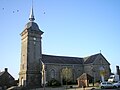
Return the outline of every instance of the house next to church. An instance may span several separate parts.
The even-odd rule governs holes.
[[[100,73],[100,69],[101,67],[105,69],[104,76],[106,80],[109,76],[111,72],[110,68],[110,64],[106,59],[101,53],[99,53],[85,57],[78,57],[66,56],[62,56],[50,55],[42,54],[42,40],[41,42],[43,31],[41,31],[37,23],[33,21],[35,20],[33,11],[33,7],[32,7],[29,19],[29,21],[25,26],[23,31],[21,34],[21,60],[19,76],[19,86],[34,87],[39,87],[44,83],[46,83],[53,79],[55,79],[59,81],[61,84],[63,79],[61,75],[61,71],[65,68],[70,68],[72,73],[72,77],[71,80],[75,82],[76,82],[77,78],[81,76],[84,72],[94,78],[94,81],[98,81],[101,80]]]
[[[8,68],[5,68],[5,70],[1,72],[0,73],[0,86],[2,89],[2,90],[6,88],[10,87],[14,85],[16,85],[15,79],[13,77],[8,71]],[[1,89],[0,88],[0,90],[1,90]]]

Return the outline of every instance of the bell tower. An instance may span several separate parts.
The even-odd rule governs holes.
[[[30,14],[29,21],[25,26],[24,30],[23,31],[20,35],[21,35],[21,57],[19,77],[19,86],[32,87],[37,87],[41,86],[41,68],[40,59],[42,58],[42,54],[41,41],[42,37],[40,36],[44,33],[39,29],[39,26],[33,21],[35,20],[33,10],[33,6],[32,6]]]

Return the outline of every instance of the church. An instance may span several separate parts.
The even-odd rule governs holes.
[[[69,68],[71,73],[71,80],[74,82],[76,82],[77,78],[78,78],[84,73],[88,74],[89,75],[94,78],[94,81],[100,81],[101,79],[100,72],[100,68],[103,67],[105,71],[104,74],[105,79],[109,79],[108,78],[111,72],[110,65],[110,64],[106,59],[101,53],[99,53],[92,55],[84,57],[80,57],[64,56],[60,56],[52,55],[42,54],[42,36],[44,32],[41,30],[40,29],[38,25],[34,20],[35,20],[33,9],[33,6],[31,9],[29,20],[27,24],[25,25],[24,29],[20,35],[21,35],[21,60],[20,64],[19,81],[19,86],[32,87],[40,87],[41,85],[46,83],[53,79],[54,79],[62,83],[63,78],[63,74],[62,76],[61,73],[65,68]]]

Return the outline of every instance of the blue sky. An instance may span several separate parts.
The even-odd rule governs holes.
[[[120,65],[120,54],[119,56],[120,48],[119,49],[120,44],[120,0],[33,0],[34,9],[35,21],[39,26],[39,27],[44,33],[42,37],[42,51],[44,54],[59,55],[64,56],[83,57],[95,54],[100,52],[100,50],[105,57],[111,64],[111,66],[112,72],[116,72],[115,67],[116,65]],[[1,43],[0,46],[0,61],[1,59],[0,67],[0,71],[3,71],[6,66],[8,68],[10,73],[17,79],[18,77],[20,63],[21,47],[21,38],[20,34],[23,30],[25,25],[28,21],[30,11],[31,7],[31,0],[0,0],[0,33],[1,31],[0,39]]]

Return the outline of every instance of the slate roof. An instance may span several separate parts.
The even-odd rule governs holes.
[[[99,54],[92,55],[84,58],[84,64],[86,64],[93,63],[97,57],[97,56],[101,54],[102,55],[101,53],[97,53]]]
[[[14,77],[12,75],[5,71],[1,71],[3,72],[0,72],[0,77],[4,77],[1,75],[4,75],[6,73],[10,76],[12,76],[10,77],[14,79]]]
[[[73,57],[61,56],[47,55],[43,54],[42,57],[42,62],[45,63],[52,63],[53,65],[53,63],[66,64],[83,64],[83,58]]]
[[[89,80],[94,78],[90,75],[86,73],[84,73],[78,77],[77,80]]]
[[[32,28],[30,29],[35,30],[39,31],[40,30],[38,25],[36,24],[38,23],[33,22],[29,22],[26,24],[24,29],[27,29]]]
[[[5,71],[1,71],[3,72],[0,72],[0,76],[2,76],[3,75]]]
[[[48,63],[51,64],[49,63],[54,64],[58,64],[56,63],[61,64],[89,64],[94,62],[99,55],[101,55],[108,63],[109,64],[110,64],[101,53],[97,53],[99,54],[95,54],[87,57],[82,58],[78,57],[74,57],[62,56],[48,55],[42,54],[42,62],[44,63]]]

